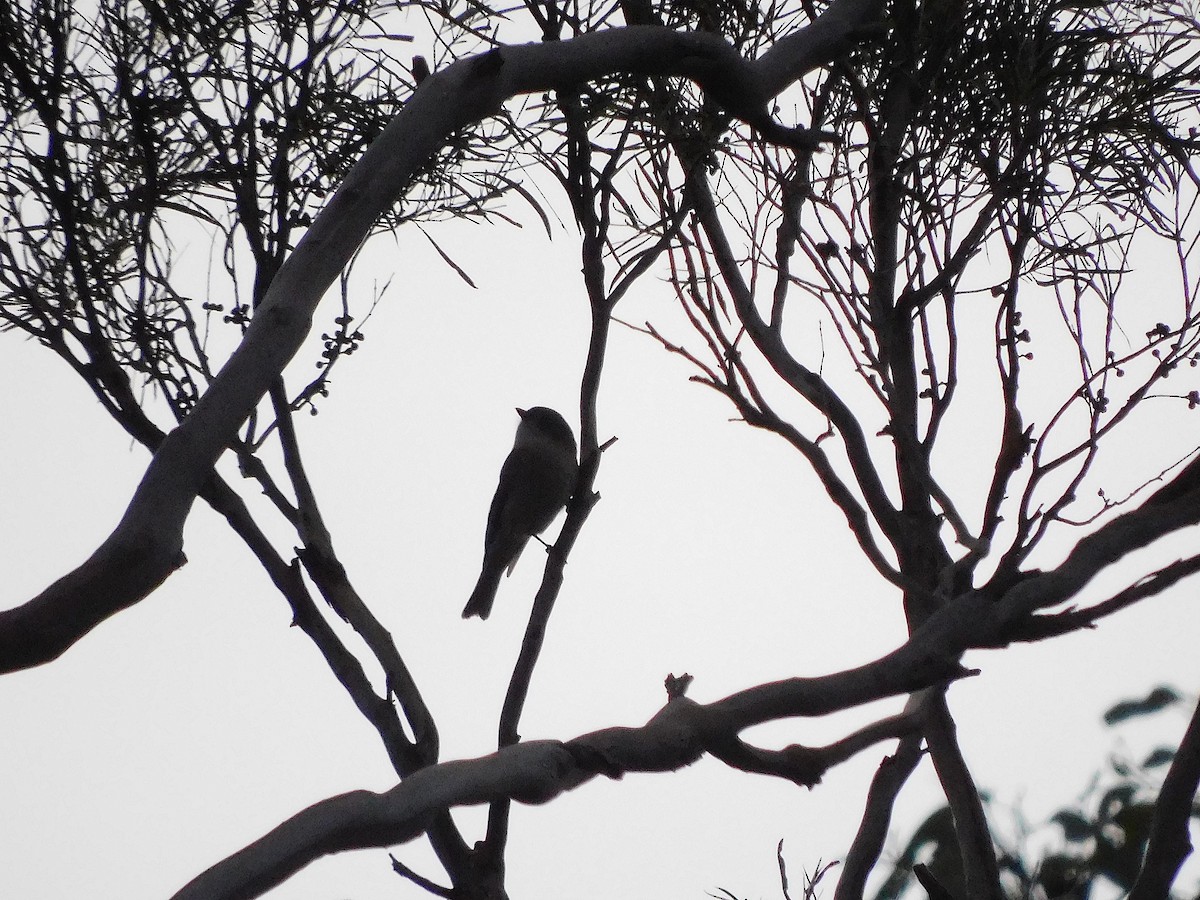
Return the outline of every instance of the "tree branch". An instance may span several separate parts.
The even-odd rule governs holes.
[[[967,896],[973,900],[1005,900],[1000,881],[999,869],[982,803],[957,741],[955,724],[946,704],[944,693],[930,696],[925,706],[926,714],[924,731],[930,754],[951,811],[965,878]]]
[[[1127,900],[1155,900],[1169,896],[1171,886],[1182,864],[1194,849],[1189,836],[1190,821],[1195,814],[1195,799],[1200,780],[1200,704],[1194,712],[1162,786],[1157,800],[1145,857],[1140,871]]]
[[[1032,614],[1014,633],[1013,640],[1030,641],[1043,640],[1086,628],[1092,628],[1098,620],[1128,607],[1146,598],[1160,594],[1185,578],[1200,572],[1200,557],[1192,557],[1171,563],[1107,599],[1089,607],[1078,609],[1072,608],[1060,613],[1044,615]]]
[[[545,803],[599,775],[616,779],[628,772],[669,772],[691,764],[707,752],[720,753],[741,730],[766,721],[793,716],[817,716],[899,694],[909,693],[966,673],[955,663],[929,655],[930,648],[912,640],[886,656],[859,668],[819,678],[795,678],[753,687],[706,706],[683,697],[673,699],[643,727],[610,727],[566,742],[545,740],[516,744],[479,759],[449,761],[422,769],[382,794],[358,790],[317,802],[199,876],[175,895],[175,900],[226,900],[259,896],[318,857],[347,850],[395,845],[417,838],[450,808],[509,800],[533,804]],[[879,736],[900,726],[905,717],[895,717],[873,731],[865,728],[862,734]]]
[[[841,438],[848,461],[871,514],[887,536],[893,537],[899,525],[898,512],[891,503],[872,459],[862,427],[853,412],[820,376],[799,363],[787,349],[780,331],[769,326],[754,305],[752,291],[743,279],[735,257],[725,237],[708,183],[700,171],[693,171],[688,178],[688,191],[732,298],[740,321],[758,349],[782,381],[829,419]],[[856,537],[865,549],[874,542],[868,525],[857,523],[854,506],[842,506]],[[823,469],[814,463],[817,473],[822,474]],[[839,492],[830,490],[836,501]]]
[[[411,749],[425,765],[437,760],[439,749],[439,735],[433,718],[391,635],[371,612],[351,583],[344,567],[338,557],[303,463],[293,419],[282,377],[273,383],[270,389],[285,466],[297,499],[297,530],[303,546],[298,552],[299,557],[321,594],[329,604],[365,641],[385,672],[389,695],[395,694],[409,722],[414,738]]]
[[[882,760],[870,785],[861,823],[846,858],[834,895],[834,900],[862,900],[867,879],[883,851],[890,825],[892,812],[896,798],[924,755],[922,748],[923,736],[919,733],[907,735],[900,741],[894,754]]]
[[[880,741],[914,734],[920,730],[920,719],[915,713],[907,712],[877,721],[827,746],[815,748],[794,744],[779,750],[754,747],[735,735],[723,744],[714,743],[707,748],[712,755],[728,765],[748,772],[784,778],[801,786],[810,788],[818,784],[826,771]]]
[[[1022,619],[1039,609],[1065,602],[1087,584],[1098,573],[1136,550],[1143,548],[1166,535],[1200,522],[1200,456],[1179,471],[1173,479],[1145,500],[1140,507],[1113,518],[1091,534],[1081,539],[1058,567],[1046,572],[1032,573],[1005,594],[1003,602],[1011,616]]]

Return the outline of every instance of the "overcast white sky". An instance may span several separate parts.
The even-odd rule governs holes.
[[[211,511],[198,503],[187,530],[188,565],[150,598],[99,627],[54,663],[0,680],[0,895],[25,900],[156,900],[311,802],[348,789],[387,789],[394,780],[380,746],[255,564]],[[606,725],[642,723],[660,707],[667,672],[695,675],[690,696],[704,702],[766,680],[836,671],[878,656],[903,640],[896,595],[874,576],[804,465],[778,441],[733,422],[717,397],[686,381],[688,370],[640,336],[616,330],[601,401],[601,431],[620,439],[606,455],[598,484],[602,497],[574,553],[523,723],[523,736],[568,738]],[[577,384],[587,337],[585,307],[571,237],[457,224],[446,238],[481,289],[470,291],[412,231],[397,249],[381,240],[363,272],[397,273],[357,355],[341,364],[319,417],[301,417],[307,463],[345,564],[366,602],[391,629],[439,720],[444,759],[480,755],[494,747],[495,721],[540,569],[531,551],[501,590],[495,615],[484,623],[458,617],[478,568],[486,509],[516,422],[513,406],[554,405],[577,426]],[[515,811],[508,863],[512,897],[702,898],[721,887],[747,898],[779,897],[774,845],[782,837],[793,874],[844,854],[883,745],[835,771],[813,792],[706,761],[678,774],[593,782],[548,806]],[[1196,585],[1190,583],[1067,640],[969,656],[983,675],[954,686],[949,699],[978,782],[1037,821],[1081,793],[1116,738],[1098,723],[1108,704],[1164,681],[1196,689]],[[0,524],[5,534],[0,606],[17,606],[87,556],[116,523],[146,463],[64,366],[14,333],[0,336]],[[385,851],[369,851],[321,861],[269,895],[275,900],[424,896],[392,875]],[[860,714],[762,728],[754,737],[770,744],[826,742],[864,718]],[[899,805],[898,828],[904,834],[939,802],[927,763]],[[1138,746],[1182,733],[1184,718],[1172,715],[1128,735]],[[418,842],[396,850],[404,862],[441,881],[432,855]],[[661,286],[621,313],[637,322],[669,297]],[[1147,440],[1195,442],[1196,419]],[[471,839],[482,835],[483,809],[456,814]],[[944,462],[972,479],[974,455]],[[297,365],[292,384],[310,376],[311,355]]]

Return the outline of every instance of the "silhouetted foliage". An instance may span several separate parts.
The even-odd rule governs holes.
[[[1159,747],[1140,762],[1128,759],[1123,751],[1114,752],[1082,793],[1079,802],[1055,812],[1041,828],[1031,829],[1016,812],[1007,838],[994,835],[1006,896],[1015,899],[1038,897],[1086,900],[1096,891],[1118,890],[1123,896],[1134,888],[1150,841],[1163,770],[1175,757],[1175,748]],[[912,868],[922,862],[954,896],[963,897],[963,873],[949,807],[942,807],[931,814],[914,832],[895,861],[888,878],[875,894],[875,900],[897,900],[918,890]],[[1193,705],[1172,688],[1160,685],[1144,698],[1118,702],[1104,715],[1104,722],[1112,726],[1169,709]],[[1005,818],[1003,811],[989,802],[992,821]],[[1193,801],[1190,818],[1200,823],[1200,805]]]

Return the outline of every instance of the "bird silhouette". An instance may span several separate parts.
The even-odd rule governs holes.
[[[512,448],[501,469],[498,485],[490,507],[485,535],[483,565],[478,581],[462,613],[464,619],[475,615],[485,620],[491,611],[502,575],[511,571],[530,537],[544,531],[572,496],[578,472],[576,443],[570,427],[559,413],[546,407],[534,407],[526,410],[516,409],[521,418]]]

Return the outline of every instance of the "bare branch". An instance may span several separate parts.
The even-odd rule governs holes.
[[[1200,456],[1178,472],[1174,478],[1144,501],[1140,507],[1113,518],[1093,533],[1080,540],[1061,565],[1050,571],[1032,574],[1006,593],[1003,603],[1016,616],[1026,616],[1039,609],[1067,601],[1099,572],[1135,551],[1179,529],[1200,522]]]
[[[757,347],[780,378],[814,407],[830,419],[845,447],[846,454],[870,512],[887,537],[894,541],[901,526],[897,511],[889,500],[873,461],[860,423],[852,411],[820,376],[805,367],[787,350],[780,332],[771,328],[755,307],[751,290],[744,280],[722,229],[711,192],[701,173],[692,171],[688,181],[688,188],[725,283],[730,291],[740,320]],[[860,542],[871,539],[858,534]]]
[[[510,800],[534,804],[545,803],[599,775],[617,779],[628,772],[665,772],[692,764],[706,752],[716,752],[743,728],[781,717],[818,715],[916,689],[963,673],[961,668],[929,656],[929,649],[911,641],[893,653],[857,669],[818,678],[797,678],[751,688],[711,704],[701,705],[682,696],[672,700],[642,728],[611,727],[568,741],[538,741],[516,744],[479,759],[451,761],[424,768],[382,794],[359,790],[318,802],[196,878],[175,895],[174,900],[220,900],[258,896],[320,856],[352,849],[395,845],[417,838],[428,829],[431,819],[454,807]]]
[[[920,730],[920,717],[914,712],[907,712],[872,723],[826,747],[810,747],[791,745],[780,750],[770,750],[752,746],[735,736],[724,745],[711,744],[708,749],[710,753],[728,765],[749,772],[785,778],[799,785],[811,788],[819,782],[826,771],[880,741],[914,734]]]
[[[1170,563],[1107,599],[1091,606],[1080,609],[1071,608],[1060,613],[1043,615],[1039,614],[1031,615],[1015,633],[1013,639],[1023,641],[1036,641],[1069,633],[1076,630],[1093,627],[1100,619],[1126,608],[1149,597],[1158,595],[1188,577],[1200,572],[1200,557],[1192,557]]]

